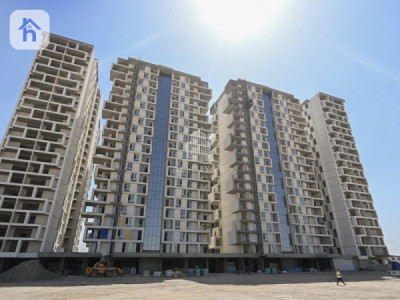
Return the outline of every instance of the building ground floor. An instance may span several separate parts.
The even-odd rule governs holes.
[[[335,269],[334,261],[336,257],[327,255],[319,257],[293,256],[294,255],[276,256],[265,256],[261,257],[256,254],[185,254],[135,253],[116,253],[112,259],[112,264],[123,269],[124,273],[129,274],[133,269],[139,274],[143,274],[144,270],[151,271],[180,270],[184,272],[188,269],[193,269],[197,268],[206,269],[211,273],[225,273],[230,272],[234,273],[255,272],[260,269],[270,268],[279,271],[285,270],[289,272],[298,272],[323,271]],[[22,262],[31,259],[39,259],[44,267],[55,273],[62,275],[83,275],[88,266],[92,266],[96,263],[104,259],[100,253],[95,253],[65,252],[63,253],[48,253],[26,254],[22,257],[2,257],[0,253],[0,273],[4,272]]]

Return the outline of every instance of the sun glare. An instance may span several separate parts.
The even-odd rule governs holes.
[[[229,40],[238,40],[245,37],[259,35],[267,26],[271,24],[273,20],[276,16],[277,10],[280,4],[279,0],[198,0],[197,2],[199,11],[203,20],[209,25],[211,30],[215,31],[223,38]]]

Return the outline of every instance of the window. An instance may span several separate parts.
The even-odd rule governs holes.
[[[268,234],[263,234],[263,238],[265,242],[268,242]]]
[[[186,219],[186,210],[181,210],[180,217],[182,219]]]
[[[124,191],[126,192],[130,192],[130,183],[124,183]]]
[[[136,173],[132,173],[131,176],[131,181],[136,181],[137,179],[137,174]]]
[[[166,209],[166,218],[174,218],[174,210],[172,209]]]
[[[121,229],[118,229],[118,233],[117,234],[118,238],[123,238],[125,233],[125,230]]]
[[[181,227],[180,223],[179,219],[178,221],[177,219],[175,222],[175,230],[180,230],[180,225]]]
[[[127,211],[127,206],[123,205],[121,207],[121,213],[122,215],[126,215]]]
[[[150,147],[148,146],[142,145],[142,152],[145,153],[150,153]]]
[[[144,208],[142,207],[135,207],[134,212],[134,216],[144,216]]]
[[[169,230],[173,229],[172,226],[172,222],[171,220],[167,220],[165,221],[164,222],[164,229],[171,229]]]
[[[265,192],[267,191],[267,185],[266,184],[262,184],[262,191]]]
[[[302,206],[298,206],[298,213],[301,214],[303,213],[302,208]]]
[[[133,230],[132,233],[132,240],[141,240],[141,236],[140,235],[141,231],[135,230]],[[135,227],[139,227],[137,226],[135,225]]]
[[[146,192],[146,186],[144,185],[138,185],[137,187],[137,191],[138,193],[142,193],[145,194]]]
[[[132,170],[133,164],[132,162],[128,162],[127,166],[127,170]]]
[[[266,221],[266,215],[263,211],[261,214],[261,219],[262,221]]]
[[[135,219],[134,222],[134,227],[138,227],[139,228],[143,227],[144,221],[143,219]]]
[[[173,199],[167,198],[165,201],[165,206],[168,207],[173,207],[173,201],[174,203]]]
[[[167,196],[174,196],[175,194],[175,189],[171,188],[167,188]]]
[[[141,195],[138,195],[137,198],[137,204],[141,204],[144,205],[145,203],[146,197]]]

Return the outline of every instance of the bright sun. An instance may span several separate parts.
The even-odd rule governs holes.
[[[261,33],[264,28],[268,25],[270,25],[275,17],[280,4],[280,0],[198,0],[197,3],[201,16],[210,27],[225,39],[232,40],[237,40],[249,36],[253,36]]]

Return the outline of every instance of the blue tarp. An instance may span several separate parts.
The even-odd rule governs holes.
[[[398,262],[392,262],[392,269],[395,270],[400,270],[400,263]]]
[[[108,237],[108,229],[102,229],[100,232],[100,239],[107,239]]]

